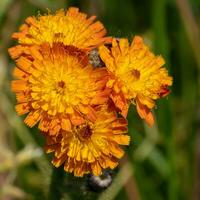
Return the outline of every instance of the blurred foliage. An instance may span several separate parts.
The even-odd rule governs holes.
[[[200,127],[199,83],[200,55],[200,37],[199,33],[200,25],[200,0],[194,0],[86,0],[0,0],[0,7],[0,130],[0,199],[32,199],[36,200],[47,199],[107,199],[129,199],[160,200],[164,199],[175,200],[200,199]],[[64,173],[62,169],[54,170],[52,176],[61,177],[55,182],[51,181],[51,172],[53,168],[50,164],[50,158],[43,154],[43,137],[39,135],[37,129],[28,129],[14,112],[15,98],[10,89],[10,83],[13,64],[8,55],[7,50],[14,43],[10,36],[28,16],[46,12],[47,8],[53,11],[59,8],[67,8],[71,6],[78,6],[82,11],[96,15],[104,23],[109,35],[132,38],[136,34],[142,35],[149,46],[153,49],[155,53],[163,55],[166,61],[166,66],[173,77],[174,82],[170,96],[164,100],[160,100],[155,111],[157,122],[153,128],[148,128],[138,117],[132,106],[129,113],[129,133],[132,137],[131,145],[126,149],[127,155],[122,161],[119,168],[113,172],[113,183],[105,192],[96,193],[87,188],[87,178],[76,178]]]

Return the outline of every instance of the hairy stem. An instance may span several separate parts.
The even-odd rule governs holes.
[[[60,168],[54,168],[52,171],[51,181],[49,187],[48,200],[60,200],[62,197],[62,189],[64,177],[64,172],[65,174],[63,167],[58,167]]]

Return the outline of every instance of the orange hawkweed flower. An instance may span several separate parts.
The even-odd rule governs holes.
[[[83,124],[75,127],[70,131],[62,131],[62,136],[61,134],[57,137],[47,136],[47,140],[46,149],[47,153],[54,152],[55,156],[54,160],[52,162],[54,166],[58,167],[64,164],[65,171],[69,172],[74,173],[75,176],[82,176],[85,174],[91,173],[97,176],[101,175],[103,169],[109,168],[114,169],[118,164],[118,159],[123,156],[124,152],[118,145],[128,145],[130,140],[129,136],[124,134],[127,132],[127,121],[122,118],[117,118],[116,112],[111,109],[106,105],[96,107],[97,117],[94,122],[87,121]]]
[[[161,97],[165,96],[169,93],[168,86],[172,85],[172,77],[168,76],[168,73],[166,69],[162,67],[165,62],[161,56],[155,56],[143,42],[141,37],[136,36],[133,40],[130,46],[127,39],[120,39],[118,43],[116,39],[113,39],[111,50],[103,45],[99,49],[100,56],[104,62],[107,68],[110,75],[109,81],[108,81],[106,87],[112,89],[110,97],[121,112],[124,117],[126,118],[130,102],[135,103],[138,112],[141,118],[145,119],[149,125],[153,125],[154,121],[153,116],[151,110],[155,105],[155,100]]]
[[[103,37],[106,35],[106,31],[102,23],[98,21],[94,22],[96,16],[92,16],[88,19],[86,14],[79,12],[79,8],[70,7],[66,12],[62,9],[57,11],[55,15],[51,14],[44,15],[44,16],[40,15],[37,17],[29,17],[25,20],[25,24],[22,25],[19,32],[13,34],[12,37],[15,39],[17,39],[20,45],[18,45],[9,49],[10,55],[11,53],[12,58],[17,58],[26,51],[26,47],[32,45],[39,45],[43,43],[48,43],[52,45],[55,42],[60,42],[66,45],[71,45],[82,50],[87,51],[95,48],[106,41],[111,40],[107,37]]]
[[[12,89],[16,94],[18,104],[16,106],[16,110],[19,115],[29,113],[25,119],[26,124],[31,127],[39,122],[39,129],[46,132],[49,131],[50,134],[55,134],[61,130],[70,130],[73,125],[78,125],[84,122],[84,118],[94,121],[96,118],[95,112],[92,106],[98,104],[104,103],[107,99],[108,94],[107,94],[106,90],[102,91],[105,86],[107,72],[103,69],[94,69],[87,61],[87,57],[84,53],[73,47],[64,45],[60,43],[53,43],[51,47],[49,44],[44,44],[40,46],[33,46],[31,49],[31,54],[22,56],[16,61],[17,65],[14,71],[14,76],[19,79],[12,81]]]

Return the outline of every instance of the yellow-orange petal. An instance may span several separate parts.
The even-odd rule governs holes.
[[[154,122],[154,118],[152,113],[149,108],[145,105],[141,104],[139,100],[136,100],[136,108],[139,115],[142,119],[146,119],[145,120],[150,127],[153,126]]]

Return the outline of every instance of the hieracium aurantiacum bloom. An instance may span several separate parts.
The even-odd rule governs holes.
[[[60,136],[56,137],[47,136],[47,140],[46,151],[55,153],[55,157],[52,163],[57,167],[64,164],[64,169],[69,172],[73,172],[75,176],[83,176],[84,174],[91,173],[97,176],[101,175],[103,169],[109,168],[114,169],[118,164],[118,159],[123,156],[124,152],[118,145],[128,145],[130,140],[130,136],[126,135],[127,131],[127,121],[123,118],[117,118],[117,113],[113,108],[109,108],[109,105],[102,105],[95,108],[97,115],[97,119],[93,122],[86,120],[82,125],[76,126],[70,131],[62,131]]]
[[[138,36],[135,36],[130,46],[127,39],[120,39],[118,43],[116,39],[113,38],[111,50],[105,46],[101,46],[99,49],[100,55],[105,64],[109,75],[109,79],[105,86],[111,90],[110,97],[113,101],[118,109],[120,110],[122,115],[126,117],[128,112],[129,104],[132,103],[136,105],[137,111],[141,118],[145,119],[147,123],[151,126],[154,122],[153,116],[151,110],[155,105],[155,100],[162,97],[167,95],[169,92],[168,86],[172,85],[172,77],[168,76],[168,72],[163,66],[165,62],[161,56],[155,56],[143,42],[142,38]]]
[[[118,160],[123,156],[124,152],[119,145],[129,145],[130,138],[127,134],[128,131],[126,118],[130,103],[136,105],[137,110],[141,118],[145,119],[149,125],[153,125],[154,121],[151,111],[155,105],[155,101],[161,97],[166,96],[169,92],[168,86],[172,85],[172,79],[168,74],[167,70],[163,67],[164,59],[160,56],[155,56],[143,42],[142,37],[136,36],[130,46],[127,39],[117,39],[106,36],[106,30],[101,22],[95,20],[95,15],[88,18],[86,14],[79,12],[78,8],[71,7],[67,11],[59,10],[54,14],[40,15],[36,17],[28,17],[20,28],[19,32],[14,33],[12,37],[18,41],[18,45],[10,48],[9,53],[16,63],[13,74],[16,79],[12,81],[12,89],[16,94],[17,101],[16,110],[19,115],[26,115],[24,122],[31,127],[37,124],[40,131],[46,138],[46,153],[53,152],[55,156],[52,162],[54,166],[58,167],[63,164],[65,171],[73,173],[76,176],[82,176],[89,173],[93,174],[97,176],[101,175],[103,170],[108,168],[113,169],[118,165]],[[94,49],[98,52],[103,63],[101,67],[95,67],[91,64],[89,55]]]
[[[14,76],[19,79],[12,82],[12,89],[16,94],[18,104],[16,106],[17,113],[21,115],[28,113],[24,121],[27,125],[31,127],[38,123],[38,128],[42,131],[49,132],[50,135],[58,134],[61,129],[66,130],[71,130],[72,126],[80,125],[86,119],[93,121],[97,118],[94,109],[95,104],[103,104],[108,98],[105,94],[105,82],[106,72],[103,68],[95,69],[87,62],[83,62],[79,53],[82,54],[76,49],[71,48],[65,46],[61,43],[53,43],[51,47],[48,43],[43,44],[33,53],[20,56],[16,61],[17,66],[14,71]]]

